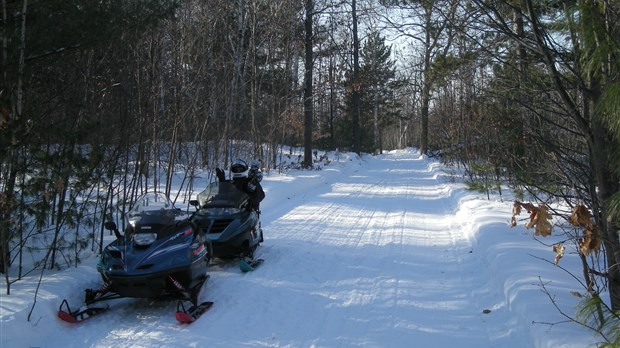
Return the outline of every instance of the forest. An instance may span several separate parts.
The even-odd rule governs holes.
[[[191,191],[196,169],[226,167],[236,157],[260,158],[266,171],[283,169],[279,164],[291,148],[304,149],[298,167],[309,169],[322,151],[336,150],[378,154],[390,149],[415,147],[425,154],[464,170],[469,187],[486,193],[510,189],[524,200],[515,202],[515,214],[525,208],[538,235],[545,236],[551,226],[567,236],[564,244],[578,251],[584,268],[574,271],[590,295],[582,309],[595,328],[620,319],[620,241],[618,230],[620,203],[620,5],[617,1],[561,0],[436,0],[1,0],[0,133],[0,268],[9,286],[37,268],[65,268],[79,263],[82,249],[102,250],[103,222],[123,214],[136,196],[149,188],[169,194],[173,171],[184,171],[183,189]],[[45,255],[31,270],[24,261],[33,250]],[[555,245],[559,260],[566,246]]]

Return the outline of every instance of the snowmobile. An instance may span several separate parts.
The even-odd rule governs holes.
[[[191,219],[206,235],[213,248],[213,257],[224,259],[231,259],[240,257],[256,264],[263,261],[253,260],[254,252],[259,244],[263,242],[263,233],[260,226],[259,213],[250,208],[249,196],[240,190],[230,181],[217,181],[209,184],[206,189],[197,195],[197,199],[189,202],[197,209]]]
[[[212,302],[198,303],[198,293],[208,278],[207,269],[212,256],[210,245],[204,230],[198,228],[190,219],[191,215],[175,208],[167,196],[160,193],[149,193],[139,198],[128,215],[128,224],[124,234],[119,233],[115,222],[107,222],[104,227],[114,232],[116,239],[104,249],[97,265],[97,269],[103,280],[103,286],[98,290],[90,289],[85,290],[85,307],[72,312],[66,300],[61,304],[58,315],[61,319],[71,322],[77,322],[102,312],[109,307],[92,305],[97,302],[119,298],[147,298],[179,300],[176,317],[181,322],[191,322],[211,306]],[[187,311],[183,302],[189,301],[192,305]]]

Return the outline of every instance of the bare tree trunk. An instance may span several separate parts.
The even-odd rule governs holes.
[[[334,124],[336,116],[336,111],[338,107],[337,102],[335,87],[335,67],[334,60],[333,56],[329,56],[329,91],[330,95],[329,108],[329,128],[330,144],[332,148],[335,146],[335,142],[336,138]]]
[[[10,222],[15,200],[14,193],[15,189],[17,172],[15,168],[16,150],[14,143],[10,145],[4,165],[5,177],[6,179],[0,201],[0,269],[5,275],[7,282],[7,294],[10,294],[10,284],[8,276],[8,270],[10,263],[9,243],[12,235],[12,230]],[[8,117],[7,123],[8,134],[11,138],[11,143],[18,138],[17,130],[14,126],[22,116],[23,100],[23,83],[25,63],[25,53],[26,23],[28,4],[28,0],[23,0],[21,14],[20,42],[18,68],[15,107],[15,114],[11,120],[9,110],[5,110]],[[3,65],[7,63],[7,35],[3,28]],[[6,2],[3,0],[3,18],[6,22]],[[3,69],[3,76],[6,77],[7,70]],[[7,82],[6,78],[2,80]],[[6,115],[0,115],[1,118]]]
[[[169,149],[166,178],[165,193],[166,197],[170,197],[171,191],[172,182],[174,174],[174,170],[176,161],[176,153],[178,145],[178,135],[179,121],[175,120],[173,126]]]
[[[25,46],[26,28],[27,6],[28,0],[23,0],[23,3],[21,17],[20,45],[19,56],[18,73],[17,88],[16,92],[17,96],[16,105],[16,119],[21,118],[22,114],[23,100],[23,78],[25,63]]]
[[[373,88],[373,137],[374,149],[376,154],[382,154],[382,147],[380,141],[379,113],[378,89],[378,86],[374,85]]]
[[[308,168],[312,168],[312,141],[313,119],[313,33],[313,22],[314,0],[305,0],[305,9],[306,13],[305,22],[305,51],[304,98],[304,166]]]
[[[431,89],[432,85],[431,78],[431,74],[432,34],[430,30],[432,25],[432,6],[425,6],[425,33],[423,67],[422,66],[423,74],[423,80],[422,84],[420,116],[421,120],[420,129],[420,140],[419,145],[421,154],[425,154],[428,149],[428,129],[429,111],[431,95]]]
[[[351,4],[352,18],[353,52],[353,77],[352,106],[353,147],[354,152],[359,155],[361,152],[360,126],[361,100],[361,86],[359,74],[360,67],[359,64],[359,53],[360,47],[358,35],[358,27],[357,29],[358,22],[356,6],[356,0],[352,0]]]

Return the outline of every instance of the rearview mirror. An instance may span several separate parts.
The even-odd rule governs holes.
[[[117,229],[117,227],[114,221],[107,221],[104,223],[104,227],[105,229],[113,231]]]
[[[106,221],[104,224],[104,228],[108,230],[113,231],[117,239],[123,238],[122,237],[122,236],[119,231],[118,232],[117,226],[114,221]]]

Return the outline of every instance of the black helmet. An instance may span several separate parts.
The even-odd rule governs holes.
[[[240,159],[236,159],[231,166],[232,177],[233,179],[244,178],[248,176],[248,166],[246,162]]]

